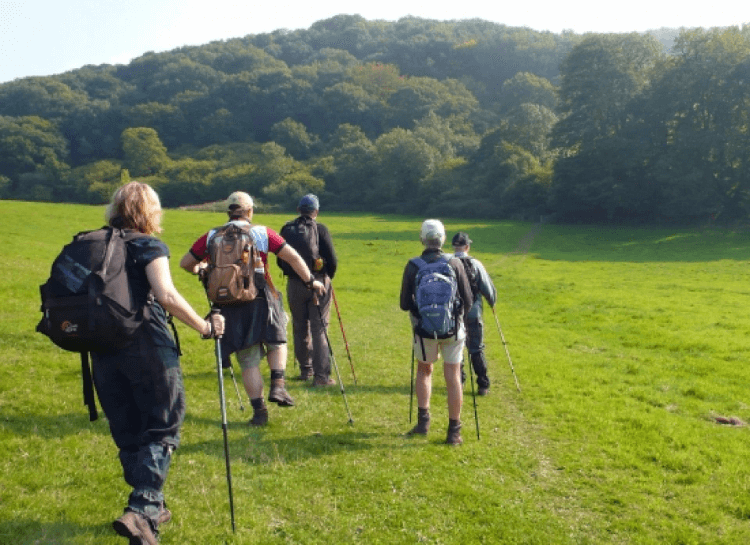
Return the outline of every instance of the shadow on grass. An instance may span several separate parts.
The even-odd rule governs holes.
[[[61,522],[45,523],[28,519],[18,518],[12,521],[0,521],[0,543],[4,543],[16,545],[23,545],[55,543],[79,543],[79,536],[108,538],[117,536],[109,521],[101,524],[87,526],[65,521]]]
[[[473,226],[465,221],[446,224],[448,242],[443,250],[451,252],[450,239],[456,230],[466,230],[473,240],[472,253],[477,255],[483,260],[495,255],[509,255],[529,253],[540,259],[566,261],[644,262],[697,262],[723,260],[746,260],[750,252],[750,232],[715,228],[676,228],[654,227],[649,228],[617,226],[533,224],[489,222]],[[358,233],[336,233],[333,240],[361,240],[364,246],[377,246],[377,241],[420,243],[418,230],[398,230],[390,231],[374,231]]]
[[[23,416],[4,414],[0,413],[0,428],[5,429],[20,437],[36,436],[46,439],[62,438],[71,435],[79,434],[84,430],[90,433],[110,436],[106,418],[99,409],[99,420],[90,423],[86,410],[82,407],[81,412],[52,415],[31,414]]]
[[[262,428],[251,428],[244,422],[228,422],[228,428],[230,435],[238,430],[248,433],[243,439],[229,439],[229,450],[231,458],[253,464],[267,465],[282,462],[286,463],[303,461],[338,454],[342,452],[350,453],[359,451],[405,449],[424,447],[423,442],[413,441],[401,433],[385,433],[368,432],[357,430],[355,420],[353,425],[348,426],[346,413],[342,407],[340,415],[331,416],[332,419],[340,418],[341,427],[347,427],[346,431],[328,433],[304,431],[293,437],[266,439],[266,431]],[[193,424],[217,428],[215,436],[209,440],[182,444],[179,450],[181,455],[198,454],[220,457],[224,456],[223,436],[219,419],[216,420],[189,416],[185,419]],[[383,439],[390,436],[396,443],[383,444]]]

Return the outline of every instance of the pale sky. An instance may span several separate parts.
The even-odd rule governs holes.
[[[750,7],[736,0],[715,0],[711,2],[671,2],[663,0],[635,0],[609,3],[598,0],[505,0],[460,0],[449,2],[414,0],[378,0],[362,3],[339,0],[307,1],[271,0],[0,0],[0,83],[34,75],[47,76],[82,67],[87,64],[124,64],[148,51],[162,52],[186,45],[201,45],[209,42],[286,29],[309,28],[314,22],[340,14],[358,14],[368,20],[396,21],[406,15],[443,21],[477,18],[510,26],[518,26],[558,33],[567,28],[577,33],[642,31],[664,27],[707,27],[750,24]]]

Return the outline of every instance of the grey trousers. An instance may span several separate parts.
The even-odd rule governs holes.
[[[329,322],[331,298],[331,284],[329,276],[316,276],[316,280],[320,281],[325,284],[326,292],[324,296],[314,297],[314,292],[308,289],[303,282],[294,278],[290,278],[287,285],[287,296],[292,318],[295,357],[298,363],[302,374],[314,374],[315,378],[328,380],[330,373],[329,347],[326,341],[325,330]]]

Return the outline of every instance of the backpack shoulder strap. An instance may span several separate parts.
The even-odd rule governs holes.
[[[98,418],[98,414],[95,401],[92,376],[89,361],[89,352],[80,352],[81,360],[83,386],[83,392],[84,404],[88,406],[90,422],[96,421]]]
[[[420,269],[426,265],[427,263],[423,258],[419,257],[415,257],[415,258],[410,259],[410,262],[414,263],[417,267],[419,269]]]

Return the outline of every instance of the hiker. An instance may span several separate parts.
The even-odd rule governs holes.
[[[293,246],[313,272],[315,278],[325,286],[326,292],[324,296],[318,296],[306,288],[304,280],[290,267],[279,260],[279,266],[289,279],[287,286],[287,296],[292,318],[295,357],[299,365],[300,373],[297,379],[304,381],[313,378],[312,387],[322,387],[334,385],[336,381],[330,377],[331,368],[328,345],[325,334],[325,329],[329,322],[331,298],[331,282],[337,270],[337,259],[330,233],[325,225],[316,221],[319,213],[319,200],[314,194],[308,194],[300,199],[297,209],[299,217],[285,224],[280,233],[289,245]]]
[[[306,279],[305,287],[323,297],[326,290],[325,286],[314,278],[300,256],[278,233],[264,226],[252,224],[253,210],[253,200],[246,192],[234,192],[227,199],[226,206],[229,222],[202,235],[181,259],[180,267],[196,275],[207,265],[211,240],[222,228],[232,225],[248,230],[259,253],[263,266],[262,276],[266,287],[259,290],[257,299],[239,304],[219,307],[226,320],[226,326],[221,345],[223,362],[235,353],[241,368],[244,386],[255,412],[249,422],[250,426],[265,426],[268,421],[268,411],[263,398],[263,380],[259,367],[262,356],[266,352],[271,374],[271,383],[268,400],[284,407],[294,406],[294,401],[285,388],[285,373],[287,354],[286,321],[281,294],[273,286],[268,269],[268,253],[273,252],[277,257],[290,265],[300,277]]]
[[[487,395],[490,387],[490,381],[488,377],[488,368],[484,350],[485,346],[483,342],[483,299],[487,299],[488,304],[494,308],[497,298],[496,288],[481,262],[477,259],[469,255],[470,248],[472,241],[466,232],[457,232],[451,242],[454,250],[454,256],[460,260],[465,268],[470,285],[474,302],[467,316],[466,322],[467,332],[467,346],[472,365],[477,377],[478,395],[482,396]],[[462,363],[462,382],[466,382]]]
[[[460,367],[466,333],[464,319],[472,305],[471,291],[464,267],[458,259],[441,251],[445,240],[444,226],[439,220],[429,219],[422,223],[420,239],[425,248],[420,257],[411,259],[406,265],[403,275],[400,299],[401,310],[408,311],[414,331],[413,350],[418,363],[416,378],[416,392],[418,404],[418,423],[406,435],[426,435],[430,427],[430,404],[433,364],[441,352],[444,363],[443,367],[447,390],[449,421],[446,443],[452,445],[462,444],[460,418],[463,395],[460,378]],[[419,306],[427,298],[427,305]]]
[[[133,488],[123,515],[113,523],[114,530],[134,543],[156,545],[159,525],[171,520],[171,513],[166,507],[162,490],[167,476],[172,453],[180,444],[179,432],[185,416],[185,397],[178,348],[167,326],[167,311],[206,338],[224,333],[224,319],[217,315],[205,321],[174,288],[168,263],[169,251],[165,243],[150,235],[126,241],[129,263],[127,275],[132,289],[144,307],[148,304],[149,314],[131,344],[113,353],[92,352],[93,379],[101,406],[108,420],[111,434],[118,448],[125,481]],[[160,232],[161,208],[158,196],[148,184],[132,181],[116,191],[105,215],[109,226],[151,235]],[[155,301],[148,303],[151,292]]]

